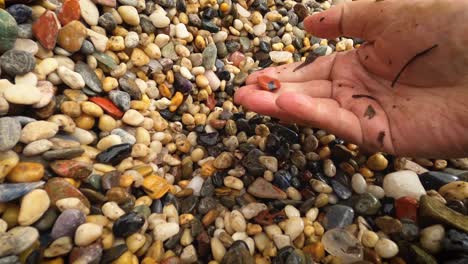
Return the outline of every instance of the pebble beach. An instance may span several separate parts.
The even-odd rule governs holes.
[[[324,11],[347,0],[0,0],[0,264],[99,264],[182,264],[197,263],[220,264],[382,264],[468,264],[468,158],[450,159],[430,159],[392,156],[382,152],[368,153],[322,129],[283,123],[272,117],[261,115],[234,103],[234,94],[245,82],[250,73],[270,67],[305,61],[308,56],[323,56],[359,48],[363,40],[355,38],[322,39],[305,32],[303,22],[307,16]],[[282,86],[276,79],[258,78],[261,89],[274,92]]]

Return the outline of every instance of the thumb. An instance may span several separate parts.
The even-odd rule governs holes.
[[[342,36],[355,37],[371,41],[382,32],[387,24],[388,19],[391,19],[398,2],[390,0],[379,1],[375,0],[362,0],[360,1],[347,2],[335,6],[325,11],[307,17],[304,21],[304,25],[307,31],[316,36],[330,39]]]

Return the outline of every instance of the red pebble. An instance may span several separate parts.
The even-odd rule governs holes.
[[[281,88],[281,84],[280,84],[279,80],[275,79],[265,75],[262,75],[257,78],[257,79],[259,86],[264,90],[270,91],[274,91]]]
[[[206,103],[207,107],[211,110],[213,110],[216,105],[216,99],[214,98],[214,94],[210,94],[212,95],[208,96]]]
[[[74,20],[79,20],[80,18],[80,5],[78,0],[65,0],[64,4],[63,4],[61,9],[58,13],[58,18],[62,25],[63,26]]]
[[[234,66],[239,67],[240,63],[245,60],[245,55],[242,53],[238,51],[236,51],[229,56],[229,60],[233,63]]]
[[[395,203],[396,217],[401,220],[402,219],[410,219],[416,222],[417,220],[418,205],[418,201],[415,198],[411,197],[403,197],[396,200],[395,199]]]
[[[108,99],[101,97],[92,97],[88,100],[95,103],[101,107],[107,113],[113,117],[118,119],[122,118],[122,117],[124,114],[113,102]]]
[[[33,34],[43,47],[48,50],[52,50],[55,46],[59,29],[59,25],[55,13],[49,10],[40,16],[32,26],[32,30]]]

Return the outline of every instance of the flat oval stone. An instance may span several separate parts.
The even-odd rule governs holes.
[[[263,177],[259,177],[261,178],[256,178],[256,179],[248,188],[248,193],[254,196],[259,198],[272,199],[285,199],[287,198],[287,194],[283,191],[264,179]]]
[[[351,207],[343,205],[334,205],[327,208],[327,211],[323,220],[323,225],[326,230],[330,230],[330,229],[346,227],[352,223],[354,219],[354,211]]]
[[[48,50],[52,50],[55,46],[59,29],[58,20],[54,12],[49,10],[41,15],[32,26],[32,30],[33,34],[43,47]]]
[[[134,212],[130,212],[122,216],[114,222],[112,229],[113,232],[115,236],[119,237],[123,237],[125,238],[137,232],[142,227],[145,222],[145,219],[140,215]]]
[[[79,210],[75,209],[68,209],[63,211],[56,220],[51,231],[51,236],[54,240],[59,238],[65,236],[73,237],[77,228],[86,221],[86,217],[85,217],[84,213]]]
[[[124,114],[113,102],[106,98],[100,97],[92,97],[88,100],[95,103],[101,107],[105,112],[115,118],[120,119]]]
[[[87,87],[93,91],[97,93],[103,92],[102,91],[102,84],[95,72],[85,63],[81,61],[79,61],[75,66],[75,71],[79,73],[83,78]]]
[[[34,227],[38,229],[40,231],[44,231],[48,230],[52,227],[56,220],[58,216],[58,214],[56,210],[51,208],[49,208],[39,220],[35,222]]]
[[[21,253],[30,247],[39,237],[39,233],[36,228],[30,227],[14,227],[8,231],[8,234],[12,236],[13,237],[15,241],[15,245],[13,254],[19,254]]]
[[[33,70],[36,64],[34,56],[30,53],[25,51],[19,50],[9,50],[3,54],[0,58],[0,65],[3,71],[11,76],[23,75]]]
[[[6,151],[14,147],[18,142],[20,138],[21,134],[21,125],[18,121],[13,118],[9,117],[2,117],[4,118],[0,118],[0,151]]]
[[[0,9],[0,53],[9,50],[13,48],[16,39],[18,34],[18,28],[17,23],[15,20],[15,18],[6,11],[2,9]]]
[[[112,146],[98,154],[96,157],[96,161],[102,163],[114,165],[114,166],[118,164],[124,159],[130,156],[132,148],[130,144],[124,143],[125,144],[120,144]]]
[[[342,228],[337,228],[329,230],[323,235],[322,240],[323,245],[326,251],[330,254],[335,256],[340,257],[343,263],[353,263],[359,261],[363,259],[363,248],[359,241],[351,234],[346,230]]]
[[[350,198],[352,194],[352,192],[349,187],[343,184],[340,181],[333,179],[330,182],[330,183],[336,195],[341,199],[345,200]]]
[[[24,23],[25,22],[29,19],[30,19],[32,15],[32,11],[31,7],[28,6],[23,4],[15,4],[8,7],[7,10],[14,18],[18,24]]]
[[[38,181],[40,182],[24,183],[6,183],[0,184],[0,202],[8,202],[16,199],[21,197],[25,195],[31,191],[44,185],[46,183],[43,181]]]
[[[426,195],[422,195],[420,201],[418,213],[418,218],[421,224],[425,225],[433,223],[444,223],[448,225],[452,226],[464,231],[464,232],[468,232],[468,216],[459,213],[447,207],[441,202],[437,199]]]
[[[80,148],[67,148],[69,149],[49,150],[42,154],[42,157],[47,160],[67,159],[70,159],[81,156],[84,152],[84,149]]]
[[[437,190],[444,185],[454,181],[458,181],[460,179],[456,176],[448,173],[436,171],[429,171],[419,175],[419,179],[420,179],[422,184],[426,190]]]
[[[92,170],[92,165],[87,163],[73,160],[59,160],[51,163],[50,162],[50,166],[54,172],[60,176],[70,178],[77,179],[79,180],[87,178],[91,173],[93,169]]]
[[[79,199],[85,206],[89,208],[90,204],[87,198],[75,187],[66,180],[62,178],[57,177],[49,179],[44,188],[47,192],[51,201],[51,204],[55,206],[55,203],[59,200],[65,198],[69,198],[74,197]]]

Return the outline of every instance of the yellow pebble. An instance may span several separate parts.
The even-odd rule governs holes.
[[[135,202],[135,207],[141,205],[151,206],[152,202],[152,200],[149,196],[145,195],[146,196],[142,196],[138,198]]]
[[[81,103],[81,108],[82,112],[90,116],[95,117],[99,117],[103,115],[104,113],[103,109],[99,106],[96,104],[92,102],[87,101]]]
[[[95,123],[95,119],[91,116],[83,114],[84,115],[82,115],[74,120],[77,127],[78,127],[85,130],[91,130],[93,127]]]
[[[183,100],[183,96],[182,93],[178,92],[177,91],[171,100],[171,105],[169,109],[172,113],[173,112],[181,105]]]
[[[213,166],[212,162],[207,162],[203,164],[201,168],[201,176],[206,178],[211,176],[216,172],[216,168]]]
[[[53,258],[55,259],[44,260],[40,263],[43,264],[63,264],[64,262],[63,258]]]
[[[103,81],[103,90],[107,92],[108,92],[118,87],[119,84],[118,83],[117,79],[116,79],[112,77],[106,77]]]
[[[219,9],[222,13],[226,13],[227,12],[230,10],[230,7],[228,3],[222,2],[219,8]]]
[[[133,65],[139,67],[145,65],[149,63],[150,59],[145,53],[144,51],[138,48],[134,48],[130,58]]]
[[[103,114],[99,119],[98,126],[100,130],[105,132],[109,132],[116,128],[117,126],[117,122],[114,118],[109,115]]]
[[[166,180],[160,176],[152,175],[151,176],[147,176],[144,180],[142,185],[145,191],[151,198],[155,199],[159,199],[165,194],[169,191],[170,187]]]
[[[171,96],[172,95],[170,90],[166,84],[163,83],[159,85],[159,91],[161,95],[167,98],[170,98]]]
[[[20,209],[18,205],[14,204],[7,204],[7,206],[5,210],[2,215],[2,219],[7,223],[9,229],[10,229],[18,224],[18,220],[19,212]]]
[[[126,188],[131,186],[133,182],[133,178],[132,176],[128,174],[125,174],[121,176],[119,180],[119,185],[124,188]]]

